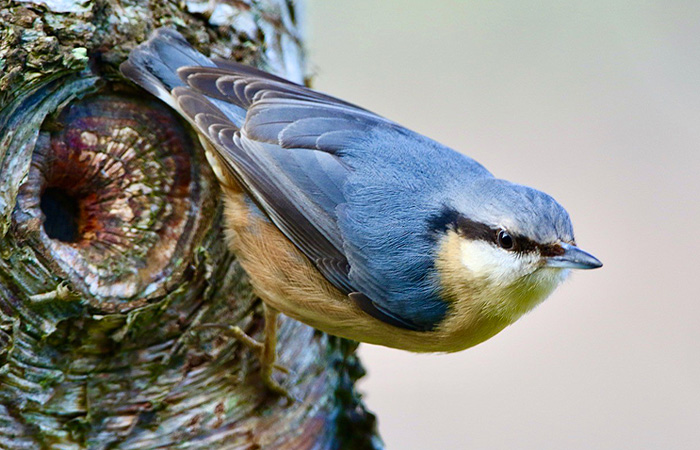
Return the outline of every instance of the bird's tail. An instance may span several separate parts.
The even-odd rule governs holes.
[[[182,67],[194,66],[215,67],[215,65],[211,60],[194,49],[180,34],[173,30],[165,28],[160,28],[153,33],[146,42],[142,43],[133,50],[126,61],[121,64],[120,69],[124,75],[149,92],[176,109],[178,108],[171,92],[174,88],[185,85],[178,73],[178,69]]]

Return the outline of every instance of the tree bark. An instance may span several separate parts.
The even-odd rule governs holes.
[[[287,318],[281,320],[279,346],[280,363],[292,372],[279,378],[299,401],[291,405],[267,395],[259,380],[257,356],[225,332],[225,326],[239,325],[250,334],[259,336],[262,330],[260,304],[252,294],[245,275],[224,243],[218,187],[192,131],[175,113],[122,78],[117,68],[131,50],[158,26],[174,27],[202,52],[243,61],[303,83],[304,57],[298,20],[300,7],[292,0],[163,1],[113,0],[0,0],[0,386],[0,448],[101,449],[196,448],[239,449],[380,449],[373,415],[366,410],[353,384],[364,372],[355,354],[356,344],[328,336]]]

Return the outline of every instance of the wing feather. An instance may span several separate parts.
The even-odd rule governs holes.
[[[326,279],[373,317],[399,327],[415,330],[425,330],[434,327],[435,320],[417,320],[405,311],[419,311],[415,305],[397,310],[391,297],[396,287],[367,255],[360,244],[348,241],[351,237],[344,230],[351,230],[340,222],[350,217],[342,213],[350,202],[348,184],[355,175],[355,167],[345,158],[350,149],[359,149],[371,156],[373,149],[368,136],[378,129],[401,131],[399,125],[352,104],[312,90],[259,70],[233,62],[217,60],[213,62],[194,51],[177,33],[158,30],[149,41],[135,50],[121,69],[127,76],[162,98],[168,91],[167,101],[185,116],[212,145],[223,167],[246,188],[251,197],[277,227],[311,260]]]

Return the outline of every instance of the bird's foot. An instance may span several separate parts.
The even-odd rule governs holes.
[[[223,328],[237,340],[246,346],[246,347],[257,355],[262,365],[261,372],[262,372],[265,366],[265,344],[253,338],[244,331],[239,326],[225,326],[224,324]],[[286,367],[276,363],[276,359],[274,357],[271,368],[279,371],[285,374],[289,374],[290,370]],[[272,373],[271,369],[269,373]]]
[[[285,374],[289,374],[291,370],[281,365],[276,363],[277,319],[278,313],[270,308],[265,307],[265,341],[261,342],[253,338],[238,326],[233,326],[218,324],[214,324],[200,325],[200,327],[211,327],[222,328],[227,332],[257,355],[260,362],[260,372],[261,380],[268,392],[286,398],[289,404],[295,403],[296,399],[278,382],[273,378],[273,371],[277,370]]]
[[[273,368],[278,370],[282,369],[283,373],[289,373],[289,370],[276,364],[269,366],[262,364],[260,370],[261,380],[267,391],[275,395],[285,398],[290,405],[294,403],[297,399],[292,396],[291,393],[272,377]]]
[[[265,336],[264,344],[262,345],[261,368],[261,376],[263,383],[267,388],[271,392],[285,397],[289,405],[293,404],[296,400],[293,396],[272,377],[273,370],[278,365],[276,364],[277,354],[276,350],[277,344],[278,320],[279,312],[271,307],[263,303],[264,309],[265,328],[264,332]],[[283,369],[288,373],[287,368]]]
[[[277,370],[285,374],[289,374],[291,370],[281,365],[276,363],[276,348],[266,349],[267,342],[263,343],[254,339],[237,326],[232,326],[227,329],[237,340],[246,346],[258,356],[261,365],[260,370],[261,379],[263,384],[269,392],[279,396],[285,397],[289,403],[294,403],[295,399],[283,386],[274,379],[272,371]],[[275,335],[274,344],[276,344],[276,333]],[[268,326],[266,322],[266,331]]]

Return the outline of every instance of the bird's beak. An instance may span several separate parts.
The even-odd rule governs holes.
[[[559,255],[546,258],[545,267],[550,267],[576,269],[595,269],[600,267],[603,265],[597,258],[573,245],[561,242],[560,246],[564,249],[564,254]]]

